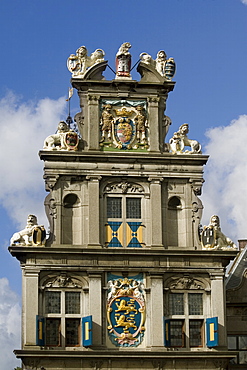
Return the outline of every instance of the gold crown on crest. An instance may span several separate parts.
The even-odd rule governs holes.
[[[114,110],[117,116],[127,117],[132,115],[134,111],[132,110],[128,111],[130,110],[128,110],[124,107],[121,109],[116,109]]]

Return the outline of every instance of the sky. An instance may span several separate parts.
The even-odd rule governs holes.
[[[90,53],[99,48],[104,50],[110,66],[115,69],[115,56],[120,45],[127,41],[131,43],[132,65],[136,63],[141,52],[148,52],[154,59],[159,50],[165,50],[168,57],[174,57],[177,66],[175,90],[169,94],[166,113],[173,122],[167,137],[167,141],[183,122],[189,123],[189,138],[198,140],[202,144],[203,154],[209,154],[210,158],[205,168],[202,200],[204,205],[203,224],[208,224],[211,214],[220,215],[222,231],[237,244],[237,240],[247,238],[246,222],[247,196],[247,70],[246,66],[247,54],[246,36],[247,32],[247,0],[139,0],[122,2],[117,0],[69,0],[0,0],[0,30],[1,48],[0,71],[0,170],[1,176],[0,215],[0,331],[1,357],[0,370],[14,369],[19,363],[12,354],[13,348],[20,349],[21,271],[18,261],[9,254],[8,249],[10,236],[25,226],[27,215],[31,213],[37,215],[39,224],[47,224],[43,205],[44,197],[43,164],[37,155],[46,137],[55,132],[59,121],[66,119],[68,112],[66,100],[71,75],[66,66],[67,57],[84,44]],[[78,97],[75,93],[71,100],[71,116],[80,111]],[[105,74],[106,79],[114,79],[114,74],[108,68]],[[140,76],[133,69],[132,78],[139,80]]]

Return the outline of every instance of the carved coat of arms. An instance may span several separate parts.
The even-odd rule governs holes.
[[[108,329],[109,338],[114,345],[120,347],[124,346],[126,347],[131,346],[137,347],[142,341],[145,329],[145,304],[143,292],[143,282],[137,278],[119,278],[117,279],[108,280],[109,291],[108,289],[107,311]]]
[[[106,100],[101,102],[101,119],[100,123],[101,137],[100,143],[101,147],[107,148],[110,147],[120,149],[148,149],[148,123],[146,109],[146,101],[141,101],[137,102],[131,101]]]

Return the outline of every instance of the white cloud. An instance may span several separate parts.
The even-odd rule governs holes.
[[[241,0],[242,3],[246,5],[247,5],[247,0]]]
[[[44,199],[43,162],[39,160],[38,152],[43,146],[44,139],[49,135],[55,132],[59,121],[64,118],[64,110],[66,103],[64,96],[55,101],[48,98],[37,101],[24,102],[10,91],[5,97],[0,100],[0,127],[1,147],[0,162],[1,184],[0,202],[7,211],[11,218],[20,225],[24,226],[28,213],[37,214],[39,223],[46,223],[43,203]]]
[[[247,238],[246,220],[247,200],[247,145],[246,141],[247,133],[247,115],[242,115],[237,119],[232,121],[228,126],[212,128],[206,134],[210,140],[206,147],[206,151],[210,156],[209,161],[205,169],[205,182],[203,190],[204,215],[203,220],[204,224],[208,224],[211,215],[216,214],[220,216],[222,231],[236,242],[239,239]]]
[[[8,280],[5,278],[1,278],[0,281],[0,343],[1,353],[0,370],[13,369],[17,366],[20,366],[20,362],[15,357],[13,353],[13,349],[20,349],[21,343],[20,339],[21,335],[21,309],[20,305],[19,298],[10,288]]]

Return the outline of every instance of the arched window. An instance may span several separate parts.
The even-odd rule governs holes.
[[[80,213],[80,201],[77,195],[73,193],[70,193],[65,196],[63,200],[62,217],[62,244],[81,244],[81,236]]]
[[[168,204],[168,210],[167,225],[168,245],[169,246],[179,246],[179,233],[181,225],[181,213],[182,207],[181,202],[179,198],[175,196],[174,196],[169,199]]]

